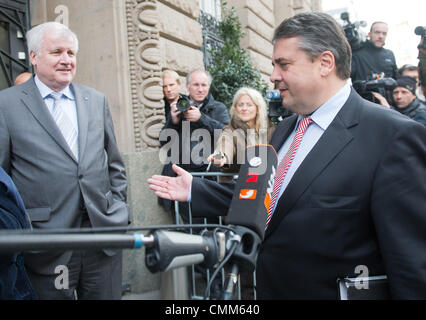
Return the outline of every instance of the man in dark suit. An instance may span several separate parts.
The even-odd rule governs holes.
[[[76,56],[78,49],[78,40],[74,33],[62,24],[51,22],[35,26],[27,34],[30,58],[35,70],[35,77],[22,84],[0,92],[0,164],[10,175],[22,196],[33,227],[37,229],[128,226],[129,212],[126,202],[127,182],[123,162],[115,139],[113,125],[106,97],[93,89],[72,82],[76,71]],[[25,261],[33,285],[40,299],[75,299],[75,290],[79,299],[121,299],[122,252],[106,250],[91,252],[33,252],[25,255]],[[58,286],[58,276],[62,285]]]
[[[257,259],[257,287],[260,299],[338,299],[337,278],[387,274],[391,296],[398,299],[426,299],[426,263],[424,231],[426,227],[426,186],[425,181],[426,131],[423,126],[395,112],[362,99],[347,82],[350,75],[351,51],[341,27],[328,15],[321,13],[302,13],[286,20],[275,30],[273,60],[274,70],[270,79],[280,91],[285,107],[296,113],[279,124],[271,140],[280,162],[289,149],[299,123],[308,116],[312,121],[308,125],[293,160],[279,188],[278,198]],[[207,215],[222,214],[227,211],[233,193],[231,187],[191,178],[183,169],[174,166],[178,179],[155,176],[147,181],[158,196],[174,199],[188,199],[190,187],[193,212]]]

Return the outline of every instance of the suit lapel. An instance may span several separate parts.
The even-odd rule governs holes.
[[[23,87],[22,96],[22,101],[27,108],[30,112],[58,145],[75,161],[76,160],[65,139],[56,124],[45,103],[42,98],[38,89],[35,84],[33,79],[28,81]]]
[[[297,115],[293,115],[292,117],[288,118],[288,120],[279,124],[272,137],[270,143],[275,149],[278,152],[288,137],[294,129],[297,121]]]
[[[72,86],[74,93],[76,101],[77,111],[78,124],[79,134],[79,157],[81,162],[81,158],[82,159],[86,145],[87,139],[89,118],[90,118],[89,114],[90,110],[89,105],[90,100],[89,98],[89,94],[77,84],[73,84]]]
[[[294,205],[314,180],[327,166],[345,147],[353,138],[349,128],[358,123],[358,115],[355,114],[354,101],[359,98],[353,90],[348,100],[314,147],[309,153],[299,167],[293,176],[289,184],[283,194],[278,201],[277,205],[269,226],[266,232],[265,237],[269,236],[280,223],[285,216],[289,213]]]

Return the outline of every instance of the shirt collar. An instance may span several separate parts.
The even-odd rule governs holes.
[[[351,87],[349,83],[346,83],[334,96],[327,101],[321,106],[310,116],[315,123],[325,131],[334,119],[340,110],[346,102],[351,92]],[[298,122],[304,117],[300,115],[298,118]],[[298,123],[296,127],[297,129]]]
[[[53,90],[51,89],[47,86],[39,79],[37,75],[36,75],[34,79],[36,85],[43,99],[44,99],[51,94]],[[74,95],[71,89],[71,87],[70,85],[60,91],[58,91],[67,97],[67,98],[71,100],[75,100]]]

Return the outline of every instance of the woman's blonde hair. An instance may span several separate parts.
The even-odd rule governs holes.
[[[254,128],[258,134],[261,129],[268,129],[268,124],[267,107],[266,102],[260,92],[255,89],[247,87],[243,87],[238,90],[234,96],[232,105],[230,111],[231,117],[238,117],[235,111],[236,106],[240,98],[245,95],[248,95],[256,106],[257,110]]]

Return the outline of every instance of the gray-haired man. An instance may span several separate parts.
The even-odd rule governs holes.
[[[21,194],[34,228],[39,229],[118,226],[128,226],[129,212],[126,202],[127,186],[124,166],[115,139],[113,125],[106,97],[93,89],[72,82],[76,71],[76,56],[78,49],[78,40],[73,32],[60,23],[48,22],[33,28],[27,34],[30,58],[35,70],[35,76],[25,83],[0,92],[0,165],[9,173]],[[41,299],[75,299],[75,291],[79,299],[121,299],[121,272],[122,257],[121,252],[105,250],[103,251],[33,252],[26,254],[25,261],[32,283]]]

